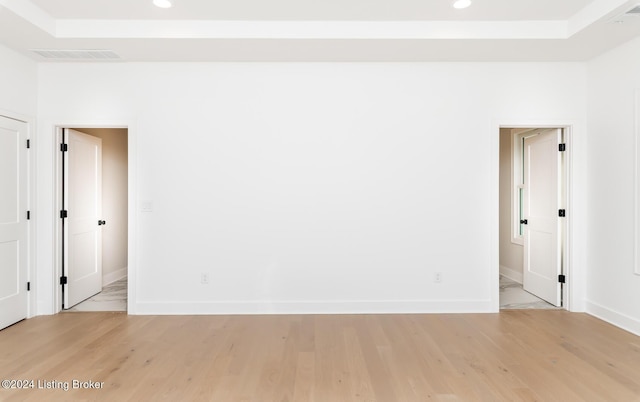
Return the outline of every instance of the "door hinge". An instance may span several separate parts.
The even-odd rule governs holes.
[[[30,282],[27,282],[27,291],[30,291],[31,289]]]
[[[559,152],[563,152],[566,151],[566,145],[565,143],[561,143],[560,145],[559,143]]]
[[[559,209],[559,217],[565,217],[566,215],[566,210],[564,209]]]
[[[30,211],[27,211],[26,215],[26,219],[29,220],[30,220]]]
[[[68,214],[67,210],[61,210],[60,213],[60,218],[62,219],[67,218]]]
[[[29,149],[30,147],[30,139],[27,139],[26,142],[26,148]]]
[[[60,279],[60,285],[66,285],[67,283],[67,276],[61,276]]]
[[[558,274],[558,282],[563,284],[566,283],[566,279],[565,275],[560,274],[559,276]]]
[[[60,148],[61,150],[61,152],[67,152],[68,150],[68,145],[66,143],[62,143]]]

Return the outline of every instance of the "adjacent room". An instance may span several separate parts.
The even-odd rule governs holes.
[[[109,0],[0,0],[0,400],[422,401],[427,400],[638,400],[640,396],[640,210],[640,152],[640,4],[625,0],[441,0],[307,1]]]

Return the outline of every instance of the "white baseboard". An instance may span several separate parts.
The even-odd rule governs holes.
[[[127,277],[127,273],[128,273],[127,267],[103,275],[103,286],[105,286],[123,278]]]
[[[523,280],[523,273],[505,266],[501,265],[500,264],[499,271],[500,269],[500,274],[518,283],[522,284]]]
[[[209,302],[136,302],[131,310],[137,315],[220,315],[243,314],[380,314],[421,313],[488,313],[495,312],[492,308],[493,303],[489,300],[437,301],[428,301],[419,300],[415,301],[335,301],[328,302],[288,301],[271,302],[267,301],[231,301]]]
[[[636,335],[640,336],[640,320],[615,311],[593,302],[587,302],[586,312],[613,325],[632,333]]]

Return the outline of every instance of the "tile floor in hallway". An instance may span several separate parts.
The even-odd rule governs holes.
[[[100,311],[127,311],[127,278],[124,278],[105,286],[101,292],[67,310],[73,312]]]
[[[500,275],[500,309],[558,309],[558,308],[537,297],[523,289],[522,285],[510,279]]]

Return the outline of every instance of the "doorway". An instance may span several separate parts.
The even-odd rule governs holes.
[[[500,309],[532,309],[565,308],[566,264],[567,225],[566,206],[568,179],[566,164],[568,150],[565,139],[568,129],[560,127],[500,127],[500,174],[499,219]]]
[[[98,128],[75,127],[59,129],[61,142],[59,170],[59,202],[61,206],[60,227],[61,234],[57,247],[60,253],[61,281],[61,309],[67,311],[127,311],[128,219],[128,128]]]

